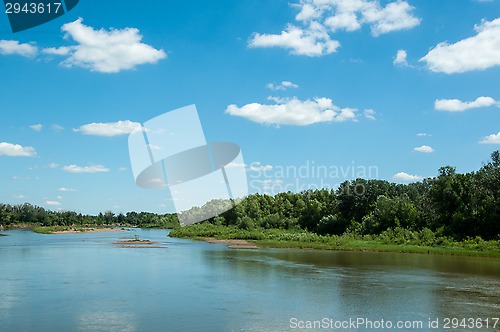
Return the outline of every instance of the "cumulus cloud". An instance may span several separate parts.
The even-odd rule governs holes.
[[[47,205],[52,206],[60,206],[61,204],[60,202],[52,200],[48,200],[44,203]]]
[[[49,168],[54,169],[59,167],[59,164],[57,163],[50,163],[48,166]]]
[[[43,127],[43,125],[41,124],[33,124],[35,125],[31,125],[30,128],[35,131],[38,132],[42,131]]]
[[[313,57],[334,53],[341,44],[337,41],[331,39],[324,26],[316,22],[311,22],[308,27],[302,28],[289,24],[286,29],[279,34],[264,34],[254,33],[254,34],[249,42],[249,47],[276,47],[289,49],[291,54],[298,55],[303,55]]]
[[[434,152],[434,149],[432,147],[424,145],[423,145],[419,147],[415,147],[413,150],[417,152],[426,153],[430,153]]]
[[[412,175],[404,172],[400,172],[394,175],[393,174],[393,179],[401,181],[409,182],[413,182],[418,181],[423,179],[423,177],[416,175]]]
[[[489,97],[482,96],[471,102],[464,102],[457,99],[439,99],[435,101],[435,109],[441,111],[458,112],[462,112],[471,109],[475,108],[488,107],[493,106],[498,104],[493,98]]]
[[[96,30],[92,27],[83,24],[83,19],[80,18],[75,21],[70,23],[64,24],[61,29],[66,33],[65,38],[74,40],[78,44],[69,47],[47,48],[43,50],[43,53],[54,55],[68,56],[60,63],[67,67],[77,66],[94,71],[104,73],[116,73],[125,70],[130,70],[141,64],[156,63],[167,56],[163,50],[156,49],[151,46],[141,42],[142,36],[138,29],[132,28],[104,30],[104,29]]]
[[[482,144],[500,144],[500,131],[499,133],[490,135],[483,138],[480,142]]]
[[[432,135],[433,134],[425,133],[417,133],[417,135],[415,136],[422,137],[431,137]]]
[[[18,144],[14,144],[5,142],[0,142],[0,156],[19,157],[31,157],[36,155],[36,150],[32,147],[25,147]]]
[[[269,90],[276,91],[280,91],[278,90],[284,91],[290,88],[299,88],[299,86],[289,81],[281,81],[283,82],[276,84],[272,83],[268,83],[266,86]]]
[[[110,171],[110,169],[102,165],[81,166],[73,165],[63,166],[63,171],[70,173],[106,173]]]
[[[316,98],[313,100],[309,100],[302,101],[295,97],[291,98],[278,98],[274,99],[277,104],[267,105],[256,103],[247,104],[241,107],[233,104],[227,107],[226,113],[235,116],[239,116],[254,122],[265,124],[286,125],[293,125],[304,126],[324,122],[334,122],[355,121],[357,109],[349,108],[340,108],[333,104],[332,100],[328,98]]]
[[[22,44],[18,41],[14,40],[0,40],[0,54],[5,55],[18,55],[26,57],[31,57],[35,56],[38,52],[38,48],[37,47],[27,43]]]
[[[292,5],[300,10],[295,18],[296,24],[289,23],[284,31],[278,34],[266,34],[254,33],[249,42],[249,47],[279,47],[289,49],[291,53],[296,55],[319,56],[334,53],[341,44],[337,41],[332,39],[331,34],[341,30],[350,32],[361,29],[363,24],[370,26],[372,35],[377,36],[395,31],[409,29],[420,24],[420,19],[413,15],[414,8],[405,1],[400,0],[389,3],[381,7],[379,0],[303,0],[297,5]]]
[[[408,66],[407,59],[407,54],[406,50],[398,50],[395,58],[393,62],[394,65],[404,66]]]
[[[141,126],[140,123],[130,121],[126,120],[127,121],[122,121],[107,123],[93,123],[84,125],[76,129],[72,129],[76,132],[80,132],[86,135],[100,136],[113,137],[111,136],[127,135],[133,132],[137,128]]]
[[[462,40],[453,44],[449,44],[446,42],[442,42],[435,47],[426,55],[419,60],[425,62],[429,70],[436,72],[442,72],[448,74],[460,73],[477,70],[483,70],[500,65],[500,17],[492,21],[482,21],[481,24],[475,26],[476,35]]]
[[[420,24],[420,19],[412,15],[414,8],[405,1],[398,1],[387,4],[384,8],[380,6],[378,1],[369,1],[366,9],[361,11],[362,21],[370,25],[372,33],[375,36],[395,31],[410,29]],[[343,0],[343,2],[351,2],[348,0]]]

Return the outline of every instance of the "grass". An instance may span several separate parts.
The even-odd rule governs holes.
[[[218,239],[237,239],[248,240],[266,247],[283,248],[318,249],[331,250],[352,251],[392,252],[467,256],[500,257],[500,240],[485,241],[479,238],[468,239],[463,241],[454,241],[448,237],[438,236],[429,230],[423,230],[419,232],[402,229],[388,230],[379,235],[365,235],[351,234],[324,236],[301,230],[258,229],[252,230],[245,230],[232,226],[217,226],[205,223],[192,225],[172,231],[169,236],[173,237],[197,239],[211,237]]]
[[[32,228],[33,231],[40,234],[51,234],[55,232],[66,231],[75,229],[75,227],[71,226],[37,226]],[[79,229],[77,228],[76,228],[77,230]],[[83,231],[83,230],[84,229],[80,230]]]

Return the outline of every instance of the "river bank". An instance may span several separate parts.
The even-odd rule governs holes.
[[[244,241],[245,245],[253,248],[260,247],[283,248],[313,249],[347,251],[393,252],[408,253],[471,256],[491,257],[500,258],[500,241],[485,241],[479,238],[457,241],[431,233],[413,232],[406,230],[389,230],[379,235],[361,235],[351,234],[324,236],[304,231],[297,231],[273,229],[245,230],[229,226],[217,226],[210,224],[196,224],[172,231],[169,236],[180,238],[187,238],[214,243],[224,243],[235,248],[234,241]]]

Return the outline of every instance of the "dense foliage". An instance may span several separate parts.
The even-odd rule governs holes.
[[[0,224],[7,228],[12,225],[20,226],[24,225],[29,226],[37,225],[44,226],[116,226],[114,225],[148,228],[154,227],[167,228],[174,228],[179,226],[176,215],[172,214],[158,215],[158,214],[143,212],[139,213],[135,212],[130,212],[126,214],[120,214],[116,215],[112,212],[100,213],[96,216],[84,215],[69,211],[61,211],[57,212],[51,211],[26,203],[26,204],[14,206],[5,204],[0,204]]]
[[[500,229],[500,153],[496,151],[491,154],[491,161],[483,165],[478,171],[464,174],[456,173],[455,168],[448,166],[441,168],[437,177],[406,185],[391,183],[381,180],[369,180],[359,179],[343,182],[337,190],[319,190],[296,193],[289,192],[276,194],[275,196],[252,194],[245,198],[234,208],[207,221],[215,225],[234,226],[239,229],[248,231],[269,229],[302,230],[319,235],[332,235],[351,234],[366,235],[383,234],[386,230],[404,229],[420,234],[431,233],[460,240],[468,238],[499,239]],[[74,212],[52,212],[27,204],[18,206],[0,205],[0,223],[7,226],[18,223],[37,224],[46,226],[63,225],[128,225],[142,227],[171,227],[178,225],[176,216],[172,214],[161,215],[131,212],[118,215],[108,212],[94,216],[81,215]],[[220,205],[229,202],[211,201],[208,207],[217,210]],[[200,209],[196,208],[186,213],[200,213]]]
[[[483,165],[479,171],[463,174],[456,173],[455,168],[448,166],[440,168],[437,177],[406,185],[392,183],[381,180],[369,180],[359,179],[343,182],[337,190],[324,190],[306,191],[299,193],[285,192],[274,196],[254,194],[247,197],[233,209],[208,221],[215,225],[236,226],[243,230],[268,229],[306,230],[321,235],[340,235],[347,232],[363,235],[380,234],[389,229],[400,228],[418,232],[429,230],[441,236],[449,236],[458,240],[477,237],[485,239],[498,239],[500,232],[500,153],[496,151],[491,154],[491,161]],[[213,201],[207,204],[221,204]]]

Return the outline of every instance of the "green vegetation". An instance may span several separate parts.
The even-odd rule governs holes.
[[[231,239],[248,239],[274,246],[287,246],[352,250],[390,250],[416,252],[432,252],[474,254],[497,256],[500,249],[500,153],[496,151],[491,154],[491,161],[483,165],[479,171],[459,175],[454,168],[449,166],[439,168],[439,176],[407,185],[391,183],[386,181],[357,179],[343,182],[337,190],[319,190],[296,193],[280,193],[274,196],[255,194],[247,197],[233,209],[207,221],[205,225],[194,225],[172,232],[170,236],[189,237],[212,237]],[[228,227],[224,228],[214,228],[208,224]],[[198,213],[198,208],[185,213]],[[222,204],[216,200],[207,204]]]
[[[86,232],[95,230],[95,228],[84,227],[72,225],[73,226],[35,226],[31,228],[34,232],[42,234],[50,234],[58,232],[63,232],[67,231],[74,232]]]
[[[143,212],[139,213],[135,212],[130,212],[116,215],[111,212],[101,213],[95,216],[78,214],[76,212],[66,211],[60,212],[48,211],[43,208],[26,203],[22,205],[14,206],[6,204],[0,204],[0,222],[6,229],[13,228],[29,228],[41,233],[49,233],[74,229],[79,229],[84,230],[84,228],[93,227],[119,226],[128,227],[155,228],[174,229],[180,227],[176,214],[168,214],[160,215],[152,213]]]
[[[83,227],[116,226],[174,228],[171,236],[195,238],[200,237],[215,237],[221,239],[245,239],[276,247],[295,247],[349,250],[373,250],[499,256],[500,248],[500,153],[496,151],[491,154],[491,160],[475,172],[460,174],[451,166],[441,167],[437,177],[406,185],[379,180],[358,179],[342,183],[337,190],[310,190],[299,193],[285,192],[274,196],[253,194],[245,198],[234,208],[201,224],[180,228],[175,214],[130,213],[117,215],[109,212],[95,216],[87,216],[70,212],[52,212],[27,204],[19,206],[0,205],[0,223],[7,227],[32,225],[50,227],[34,230],[48,232],[61,227]],[[208,203],[205,208],[217,211],[221,204],[227,205],[229,201],[215,200]],[[203,213],[202,209],[194,208],[184,213],[191,214]]]
[[[209,237],[219,239],[242,239],[251,241],[264,246],[279,248],[298,248],[321,249],[352,251],[375,251],[442,254],[477,256],[500,257],[500,241],[496,240],[485,241],[478,237],[477,238],[460,241],[455,241],[451,238],[437,234],[428,229],[424,229],[420,231],[413,231],[401,228],[389,229],[378,235],[362,235],[354,233],[345,233],[341,235],[321,235],[303,230],[263,229],[246,230],[233,226],[225,226],[202,223],[175,230],[170,233],[172,237],[201,239]]]
[[[73,228],[69,226],[36,226],[31,229],[34,231],[34,232],[42,234],[51,234],[55,232],[64,231],[66,231]]]

